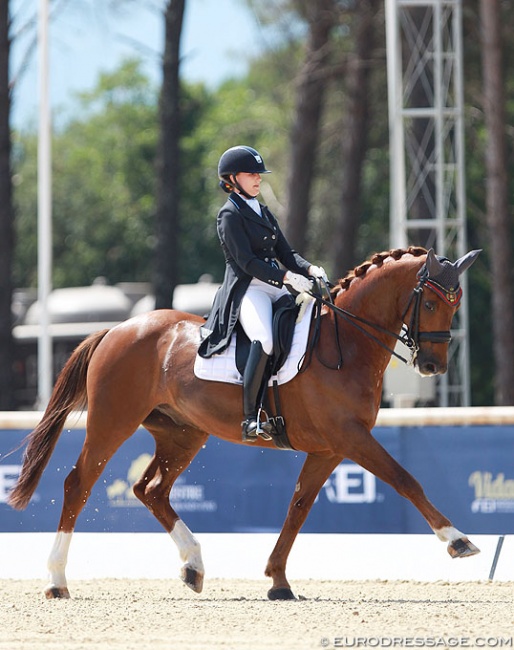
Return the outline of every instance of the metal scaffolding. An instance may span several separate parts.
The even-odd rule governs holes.
[[[404,247],[410,244],[433,247],[437,254],[454,260],[466,253],[465,182],[463,121],[462,20],[461,0],[386,0],[387,63],[389,107],[391,183],[390,222],[390,242],[392,247]],[[436,403],[440,406],[468,406],[470,402],[469,375],[468,318],[466,280],[465,275],[460,278],[464,291],[462,305],[454,320],[449,355],[449,372],[438,379]]]

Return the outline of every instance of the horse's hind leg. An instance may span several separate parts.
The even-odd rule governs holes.
[[[197,593],[201,592],[203,585],[204,570],[199,543],[171,506],[169,500],[170,491],[176,479],[188,466],[208,437],[203,432],[176,424],[163,416],[154,416],[143,423],[156,440],[156,449],[154,457],[140,479],[135,484],[133,488],[135,495],[154,515],[170,535],[177,546],[181,558],[184,563],[181,572],[181,578],[185,584]]]
[[[123,432],[104,428],[97,429],[88,422],[86,438],[82,449],[76,464],[64,482],[64,495],[62,511],[57,533],[48,561],[49,583],[44,591],[47,598],[70,598],[65,574],[68,552],[77,517],[85,506],[94,485],[109,460],[122,443],[134,432],[137,425],[125,427]]]
[[[290,600],[295,598],[286,577],[286,562],[293,544],[322,486],[342,459],[340,456],[321,457],[308,454],[297,482],[294,495],[289,507],[287,515],[279,537],[266,566],[265,575],[272,578],[273,584],[268,593],[269,600]]]

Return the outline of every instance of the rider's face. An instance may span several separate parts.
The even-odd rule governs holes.
[[[252,197],[256,197],[260,192],[261,177],[259,173],[251,173],[241,172],[236,175],[236,179],[238,183],[245,192]]]

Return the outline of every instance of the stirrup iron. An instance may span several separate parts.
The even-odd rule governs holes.
[[[269,434],[273,426],[269,419],[266,411],[261,406],[258,410],[257,415],[257,426],[256,433],[260,436],[267,441],[272,440],[272,436]],[[265,418],[264,422],[261,421],[261,413],[264,414]],[[264,424],[265,428],[262,428]]]

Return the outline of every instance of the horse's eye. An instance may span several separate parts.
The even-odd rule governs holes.
[[[435,311],[436,307],[436,305],[435,301],[428,300],[426,301],[425,301],[424,305],[427,310],[432,312]]]

